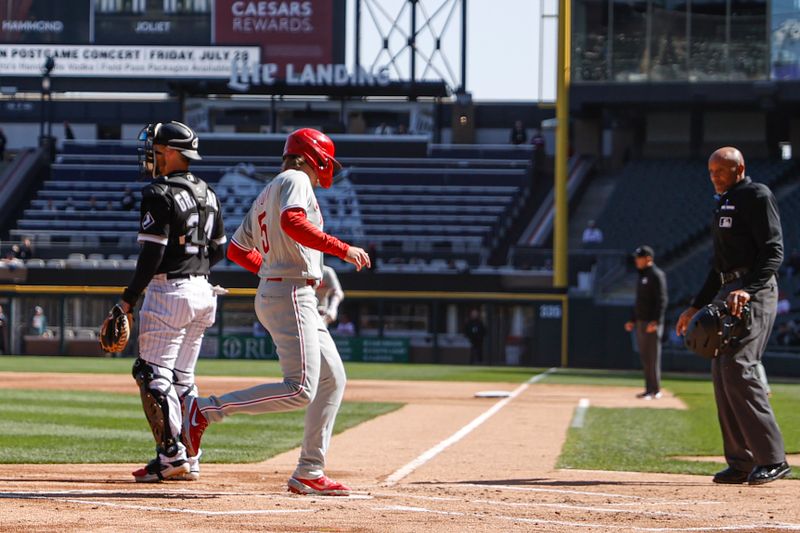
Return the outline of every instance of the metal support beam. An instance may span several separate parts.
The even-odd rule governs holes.
[[[466,76],[467,40],[467,0],[461,0],[462,8],[462,21],[461,44],[461,79],[460,92],[465,93],[467,92],[466,80]]]
[[[568,167],[567,162],[569,151],[569,104],[571,37],[571,0],[559,0],[559,24],[556,116],[557,120],[556,141],[555,195],[554,254],[554,288],[566,290],[568,286],[568,200],[567,191]],[[568,297],[562,302],[562,331],[561,364],[565,368],[568,364]]]
[[[559,26],[556,113],[557,122],[556,139],[555,184],[554,265],[554,275],[553,284],[555,289],[566,289],[568,285],[568,200],[567,192],[569,141],[569,89],[570,83],[571,23],[570,0],[559,0]]]

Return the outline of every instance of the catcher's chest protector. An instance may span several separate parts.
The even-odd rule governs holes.
[[[207,225],[213,224],[213,218],[209,204],[209,200],[214,208],[218,210],[218,203],[214,194],[203,181],[194,182],[182,176],[173,176],[166,180],[162,180],[162,184],[167,186],[167,192],[172,198],[176,210],[176,214],[183,224],[178,244],[183,245],[190,245],[198,248],[198,252],[203,250],[208,246],[210,230]]]

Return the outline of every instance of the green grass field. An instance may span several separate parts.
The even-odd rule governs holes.
[[[139,462],[154,455],[155,444],[144,416],[138,395],[67,391],[0,390],[0,463],[104,463]],[[301,444],[304,411],[265,415],[231,417],[207,432],[203,441],[204,461],[214,463],[259,462]],[[400,404],[380,403],[344,403],[336,420],[336,433],[398,408]]]
[[[348,362],[345,367],[349,379],[368,379],[444,381],[506,382],[511,383],[522,383],[542,369],[511,367],[490,367],[422,364],[389,364]],[[0,356],[0,371],[21,372],[36,372],[130,374],[133,358],[52,357]],[[200,376],[214,376],[281,377],[281,372],[277,361],[200,359],[195,373]]]
[[[719,463],[676,460],[676,456],[722,456],[722,443],[713,394],[713,388],[709,376],[687,376],[668,374],[662,381],[662,387],[677,395],[689,407],[685,411],[666,409],[623,409],[589,408],[583,428],[571,428],[557,466],[561,468],[674,473],[711,474],[721,469]],[[771,386],[773,393],[771,402],[783,434],[787,453],[800,453],[800,411],[796,410],[800,402],[800,384],[772,380]],[[627,386],[642,386],[641,373],[568,370],[546,378],[547,383],[559,383]]]
[[[137,462],[153,453],[153,444],[137,395],[60,391],[0,390],[0,463]],[[688,410],[589,408],[583,428],[571,428],[558,465],[562,468],[710,474],[720,469],[718,463],[677,461],[674,456],[721,455],[721,440],[709,376],[666,374],[662,384],[685,402]],[[207,433],[204,442],[208,462],[257,462],[300,444],[303,412],[266,415],[231,417]],[[350,379],[429,380],[521,383],[543,369],[400,364],[346,363]],[[0,371],[107,373],[124,374],[129,372],[132,359],[0,357]],[[788,453],[800,453],[800,384],[772,380],[772,404],[782,429]],[[642,387],[641,372],[566,369],[547,376],[541,383]],[[279,377],[277,362],[202,360],[198,366],[198,375]],[[345,402],[337,419],[337,432],[398,408],[398,404]]]

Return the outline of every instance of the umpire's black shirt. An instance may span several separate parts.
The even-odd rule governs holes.
[[[663,271],[655,265],[639,270],[639,278],[636,290],[636,297],[634,309],[634,319],[638,321],[656,321],[663,324],[668,299],[666,277]]]
[[[783,248],[781,224],[776,200],[769,188],[746,177],[720,196],[714,213],[712,232],[714,251],[712,267],[701,290],[695,298],[692,306],[698,308],[709,303],[721,287],[720,273],[728,273],[740,269],[746,269],[742,289],[752,295],[763,287],[775,274],[783,259]]]

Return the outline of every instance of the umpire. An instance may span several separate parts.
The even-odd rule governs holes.
[[[657,399],[661,397],[660,386],[661,344],[664,328],[664,316],[668,301],[666,276],[663,271],[655,265],[653,248],[645,245],[638,247],[634,253],[635,264],[639,272],[633,318],[624,325],[627,332],[635,331],[637,343],[645,378],[645,390],[636,397],[646,400]]]
[[[713,152],[708,163],[710,178],[716,192],[717,203],[712,224],[713,250],[713,266],[691,306],[680,315],[676,327],[678,335],[684,335],[691,320],[700,308],[714,300],[725,301],[732,315],[741,318],[743,308],[749,301],[752,319],[749,331],[734,344],[725,347],[712,361],[712,377],[726,460],[729,467],[713,476],[716,483],[759,485],[785,477],[791,471],[785,456],[784,443],[763,383],[758,378],[755,371],[763,353],[777,313],[777,283],[775,275],[783,257],[781,225],[776,201],[769,188],[746,177],[744,159],[738,148],[724,147]]]

